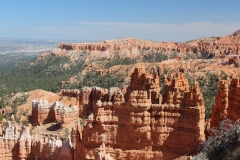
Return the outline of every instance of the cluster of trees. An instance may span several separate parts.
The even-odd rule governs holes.
[[[151,63],[157,62],[155,63],[160,62],[167,60],[169,58],[168,55],[162,52],[157,52],[155,53],[153,52],[150,53],[143,56],[143,60],[141,61]]]
[[[220,76],[214,73],[208,72],[203,76],[197,77],[195,78],[194,76],[196,75],[191,75],[187,73],[185,76],[188,80],[190,87],[192,87],[196,80],[197,83],[198,81],[199,86],[205,102],[205,118],[207,119],[211,117],[211,113],[213,106],[214,108],[215,102],[215,98],[217,94],[219,81],[221,79],[225,80],[227,78],[226,73],[222,72],[222,73]]]
[[[15,118],[16,122],[19,122],[21,115],[27,116],[25,112],[20,112],[22,113],[18,114],[17,115],[18,109],[17,107],[27,102],[28,95],[22,95],[21,97],[17,97],[10,103],[2,97],[0,102],[1,106],[0,106],[1,108],[0,109],[4,108],[7,105],[11,107],[11,110],[7,110],[7,112],[5,109],[4,115],[3,113],[0,117],[0,120],[2,120],[2,118],[9,119],[12,114],[16,117]]]
[[[120,74],[110,73],[105,74],[101,76],[97,75],[93,72],[88,72],[85,77],[84,76],[82,83],[81,81],[79,85],[81,89],[82,86],[96,86],[100,87],[105,88],[117,87],[122,88],[122,86],[124,82],[124,75]]]
[[[205,103],[205,113],[206,119],[211,117],[211,113],[213,106],[214,108],[215,102],[215,98],[217,94],[219,79],[218,75],[209,72],[203,77],[199,77],[195,80],[198,81],[201,91],[202,92]]]
[[[112,73],[108,73],[101,76],[97,75],[93,72],[90,72],[85,75],[83,79],[79,79],[79,83],[69,84],[63,85],[61,82],[66,80],[71,77],[76,75],[83,70],[85,63],[85,59],[73,63],[70,59],[66,56],[57,57],[53,55],[49,55],[42,59],[38,59],[36,58],[29,62],[23,64],[18,67],[11,66],[7,66],[0,68],[0,98],[0,108],[4,106],[3,97],[8,94],[20,92],[27,92],[36,89],[43,89],[48,91],[57,92],[64,88],[80,88],[84,86],[97,86],[105,88],[109,88],[113,86],[119,87],[121,88],[124,82],[124,75]],[[206,108],[206,118],[209,118],[214,102],[217,91],[219,79],[217,75],[208,72],[206,76],[197,78],[196,81],[198,81],[202,91],[205,102]],[[168,59],[168,55],[163,52],[155,53],[153,51],[145,54],[142,59],[120,59],[108,60],[105,64],[106,69],[115,65],[127,65],[134,64],[140,61],[153,63],[154,62],[160,62]],[[166,73],[170,73],[164,69],[164,73],[161,73],[160,80],[163,81],[164,77],[162,76]],[[194,78],[188,77],[190,84],[193,79]],[[163,86],[161,86],[161,94],[163,91]],[[164,83],[159,83],[162,85]]]
[[[68,57],[57,57],[50,55],[43,59],[35,59],[25,64],[6,71],[0,75],[0,95],[4,95],[12,93],[23,92],[30,91],[36,89],[42,89],[54,92],[60,91],[64,87],[59,82],[63,81],[72,76],[76,74],[83,69],[84,61],[81,61],[76,63],[72,63]],[[64,64],[68,64],[68,67],[64,67]]]
[[[111,66],[120,65],[129,65],[137,63],[136,59],[130,59],[124,58],[126,59],[115,59],[107,62],[105,65],[106,68],[110,68]]]

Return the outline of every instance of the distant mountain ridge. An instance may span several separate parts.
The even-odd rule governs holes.
[[[91,43],[75,43],[71,44],[62,42],[58,44],[58,50],[53,51],[54,54],[60,54],[64,52],[68,52],[73,51],[77,52],[82,51],[86,51],[91,56],[98,56],[111,59],[116,57],[116,51],[120,57],[131,58],[135,58],[141,56],[147,51],[152,52],[165,52],[166,54],[177,53],[181,55],[188,54],[198,54],[198,56],[205,57],[223,56],[231,54],[240,54],[240,37],[239,35],[240,29],[232,34],[222,37],[218,37],[202,38],[195,40],[187,42],[182,43],[176,42],[156,42],[149,40],[144,40],[132,38],[122,39],[106,40],[101,42]]]

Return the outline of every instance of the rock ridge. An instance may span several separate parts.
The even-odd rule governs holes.
[[[94,43],[81,43],[69,44],[62,42],[58,44],[58,48],[64,50],[84,50],[92,52],[100,52],[100,53],[108,51],[108,52],[115,51],[126,50],[135,51],[139,51],[146,50],[144,51],[167,52],[175,52],[180,54],[193,53],[198,54],[201,56],[223,56],[231,54],[231,55],[235,55],[240,53],[239,45],[240,41],[240,37],[238,33],[240,31],[237,31],[232,34],[228,36],[220,37],[208,38],[204,38],[197,40],[192,40],[194,41],[179,43],[181,42],[156,42],[148,40],[143,40],[131,38],[125,39],[106,40],[106,41]]]

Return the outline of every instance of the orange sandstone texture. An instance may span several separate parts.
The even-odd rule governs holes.
[[[240,119],[240,79],[232,79],[230,85],[228,99],[228,104],[229,102],[228,109],[227,118],[228,118],[234,121],[238,119]]]
[[[14,119],[14,117],[12,114],[11,120],[7,122],[7,127],[3,129],[3,135],[0,139],[0,159],[6,160],[10,160],[14,159],[19,160],[23,160],[27,159],[31,160],[37,158],[41,160],[42,159],[56,159],[61,160],[72,159],[73,156],[72,153],[73,150],[70,138],[70,136],[66,142],[62,143],[62,141],[57,138],[50,135],[37,135],[31,136],[30,134],[29,127],[24,127],[17,125],[17,124]]]
[[[118,159],[172,159],[196,152],[200,143],[205,140],[204,130],[205,114],[204,100],[197,84],[190,88],[186,79],[179,73],[172,75],[166,75],[164,83],[165,87],[163,95],[160,95],[159,78],[157,70],[153,68],[151,75],[145,68],[135,68],[131,78],[130,86],[124,88],[122,92],[119,88],[113,87],[109,90],[97,87],[85,87],[80,90],[61,90],[62,96],[76,97],[76,107],[65,107],[58,101],[52,104],[45,100],[32,100],[32,116],[29,121],[33,124],[42,124],[57,121],[67,125],[74,123],[74,125],[67,141],[63,143],[55,135],[39,135],[29,136],[29,129],[16,129],[15,123],[9,123],[9,127],[3,130],[3,136],[0,145],[0,155],[2,159],[32,159],[38,157],[38,159],[89,159],[103,159],[107,160]],[[77,120],[78,114],[82,115],[86,118],[85,122]]]
[[[148,40],[143,40],[131,38],[127,39],[123,39],[107,40],[102,42],[92,43],[79,43],[73,44],[59,43],[57,48],[64,50],[84,50],[91,51],[91,55],[93,56],[96,54],[101,57],[105,55],[105,59],[111,57],[111,55],[107,55],[106,52],[117,51],[132,51],[130,52],[125,52],[120,56],[128,57],[132,58],[139,55],[138,51],[142,50],[146,50],[153,51],[151,50],[160,51],[165,51],[183,53],[198,53],[204,56],[222,56],[232,54],[240,54],[240,35],[236,32],[228,36],[223,37],[205,38],[199,39],[184,43],[174,42],[156,42]],[[57,52],[52,54],[57,54],[62,52],[61,50]]]
[[[78,110],[76,106],[63,106],[58,100],[53,104],[52,104],[45,100],[43,100],[41,99],[38,103],[38,101],[34,99],[32,102],[32,113],[30,117],[29,118],[29,122],[33,125],[40,125],[52,122],[60,122],[64,125],[66,125],[77,120],[79,115]]]
[[[28,127],[22,127],[18,126],[14,119],[14,117],[12,114],[11,120],[7,122],[7,125],[5,129],[3,129],[3,135],[4,136],[0,137],[0,159],[8,160],[15,159],[25,159],[29,158],[29,155],[31,151],[31,138]]]
[[[229,93],[228,85],[227,81],[221,80],[219,84],[219,86],[215,101],[215,105],[213,109],[212,108],[212,112],[211,117],[212,115],[210,126],[213,127],[217,127],[220,121],[225,120],[227,116],[228,102],[228,91]]]
[[[230,83],[230,87],[227,86],[229,85],[227,81],[220,81],[218,91],[218,93],[216,97],[215,105],[212,111],[211,126],[212,127],[217,127],[220,121],[224,120],[225,119],[229,119],[233,121],[240,119],[240,95],[240,79],[232,79]]]
[[[75,142],[74,159],[97,159],[97,155],[105,156],[107,152],[115,159],[152,159],[156,158],[165,159],[173,159],[183,155],[193,153],[197,150],[200,143],[205,140],[204,130],[205,116],[205,111],[204,102],[197,83],[190,90],[186,79],[180,74],[170,75],[165,79],[165,90],[163,96],[159,93],[159,78],[157,72],[152,75],[142,68],[136,68],[131,77],[131,81],[125,95],[118,89],[107,99],[104,98],[107,92],[101,89],[96,103],[92,105],[88,103],[89,114],[86,126],[76,124],[74,133],[71,140]],[[104,147],[104,152],[100,152],[97,148],[102,145],[101,135],[105,134]],[[89,99],[95,99],[91,96],[93,89],[91,93],[85,92],[89,95]],[[125,96],[125,104],[123,98]]]

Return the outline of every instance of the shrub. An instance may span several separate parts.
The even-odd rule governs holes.
[[[202,152],[201,152],[195,156],[193,156],[191,160],[208,160],[207,155],[206,153]]]
[[[240,134],[240,120],[237,120],[237,121],[233,123],[232,121],[227,119],[228,120],[221,121],[218,128],[214,128],[210,130],[210,133],[213,135],[209,137],[208,138],[202,145],[202,152],[207,153],[210,159],[218,159],[225,154],[228,154],[224,152],[227,152],[226,148],[231,148],[231,146],[234,146],[238,139]]]

